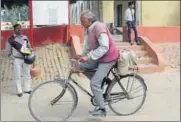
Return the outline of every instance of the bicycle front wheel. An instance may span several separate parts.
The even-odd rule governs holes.
[[[55,81],[47,81],[37,86],[32,92],[32,93],[29,98],[28,105],[30,113],[36,121],[60,121],[65,120],[69,118],[76,107],[77,105],[78,100],[76,92],[74,88],[69,84],[68,83],[66,90],[63,84],[63,83]]]
[[[138,75],[130,74],[131,75],[121,76],[119,81],[113,80],[113,81],[108,88],[107,92],[108,94],[109,104],[108,104],[110,108],[115,114],[125,116],[130,115],[135,113],[141,108],[145,101],[146,95],[147,87],[145,83],[143,78]]]

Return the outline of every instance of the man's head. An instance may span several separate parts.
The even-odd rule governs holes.
[[[93,22],[97,21],[96,15],[89,10],[86,10],[82,12],[80,17],[81,23],[84,27],[84,28],[88,28]]]
[[[134,2],[129,2],[128,5],[128,7],[133,9],[135,6],[134,7]]]
[[[20,24],[16,24],[12,27],[14,27],[14,30],[15,34],[20,35],[21,33],[21,25]]]

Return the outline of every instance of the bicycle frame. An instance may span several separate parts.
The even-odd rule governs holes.
[[[80,83],[76,82],[77,81],[72,78],[72,76],[71,78],[72,74],[76,74],[86,72],[84,71],[74,71],[70,70],[69,74],[67,79],[70,80],[84,92],[88,95],[88,96],[93,97],[93,95],[80,85],[78,84]],[[69,83],[69,82],[68,81],[68,83]]]
[[[71,76],[73,75],[71,74],[75,74],[87,72],[93,72],[97,70],[83,71],[74,71],[71,69],[68,75],[67,80],[68,81],[70,80],[84,92],[89,96],[90,96],[92,99],[93,95],[80,85],[79,84],[79,83],[74,80]],[[107,73],[109,74],[105,77],[108,77],[111,72],[116,80],[117,81],[121,80],[119,79],[121,78],[117,75],[118,74],[113,71],[114,67]],[[118,83],[124,92],[125,94],[126,92],[126,97],[128,97],[127,94],[127,92],[123,85],[119,82]],[[68,83],[70,82],[66,82]]]
[[[69,80],[70,80],[84,92],[91,98],[95,97],[94,96],[84,88],[80,85],[79,84],[78,82],[71,77],[73,73],[74,74],[75,74],[87,72],[95,72],[96,70],[80,71],[73,71],[71,68],[69,72],[69,73],[66,79],[63,80],[65,81],[64,84],[65,85],[63,91],[55,98],[51,101],[51,105],[54,105],[64,94],[68,85],[69,84],[70,84]],[[108,77],[110,73],[112,73],[114,77],[114,80],[115,78],[117,82],[118,81],[123,78],[115,72],[114,71],[115,67],[112,67],[110,71],[108,73],[106,77]],[[119,85],[123,91],[124,94],[127,99],[129,99],[129,97],[128,93],[124,87],[121,82],[118,82]],[[107,96],[107,90],[108,90],[107,88],[104,94],[105,95]]]

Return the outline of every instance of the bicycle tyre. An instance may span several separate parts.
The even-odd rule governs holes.
[[[129,113],[124,114],[126,113],[121,113],[115,110],[115,108],[113,107],[111,102],[108,102],[108,105],[109,107],[116,115],[125,116],[131,115],[135,113],[139,110],[140,110],[140,109],[143,105],[145,101],[146,97],[147,87],[145,83],[143,78],[140,76],[136,74],[137,75],[132,74],[129,74],[124,76],[119,76],[121,77],[119,81],[118,81],[114,82],[113,82],[107,87],[107,91],[108,99],[112,98],[111,97],[111,92],[113,88],[116,84],[116,82],[120,82],[120,80],[121,80],[125,78],[131,77],[135,77],[136,80],[140,82],[143,88],[144,93],[143,96],[142,101],[141,102],[135,110]]]
[[[36,116],[37,115],[33,112],[32,105],[32,99],[38,89],[43,86],[51,83],[57,83],[57,85],[61,85],[63,89],[65,87],[65,83],[63,82],[64,80],[62,79],[58,81],[55,81],[57,80],[44,82],[36,86],[33,90],[29,97],[28,101],[28,105],[29,111],[33,118],[38,121],[48,121],[46,120],[42,120]],[[62,98],[65,94],[67,90],[69,90],[72,96],[73,100],[74,101],[73,106],[70,113],[63,119],[63,121],[68,119],[72,114],[75,109],[76,109],[78,102],[78,98],[77,93],[75,89],[72,85],[68,83],[65,91],[63,90],[59,93],[63,96],[61,96]],[[50,121],[52,120],[47,120]]]

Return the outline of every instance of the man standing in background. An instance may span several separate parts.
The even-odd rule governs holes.
[[[140,43],[138,39],[138,35],[136,25],[135,13],[134,6],[135,8],[134,2],[129,2],[128,5],[128,7],[125,12],[125,18],[128,30],[128,38],[130,42],[131,45],[135,44],[134,43],[131,39],[131,29],[133,29],[135,36],[135,40],[138,45],[140,45]]]

